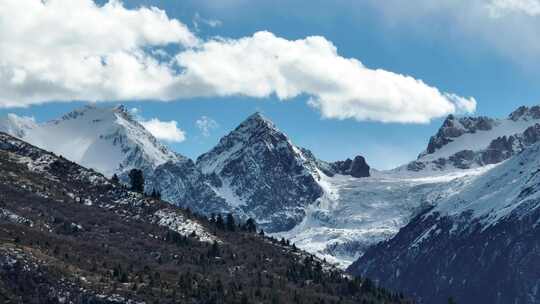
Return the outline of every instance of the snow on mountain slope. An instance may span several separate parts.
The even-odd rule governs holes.
[[[540,146],[537,144],[527,149],[480,177],[457,193],[441,201],[425,216],[428,217],[432,215],[452,217],[462,217],[470,221],[480,223],[485,227],[497,224],[502,219],[520,212],[529,212],[529,208],[519,208],[526,204],[536,201],[534,208],[540,206]]]
[[[466,117],[458,118],[452,115],[446,119],[436,135],[431,137],[427,148],[419,156],[417,160],[399,168],[396,170],[417,171],[427,170],[438,171],[458,168],[464,169],[497,163],[521,151],[524,146],[534,142],[523,143],[519,137],[523,137],[528,129],[538,133],[534,128],[540,123],[540,106],[529,107],[521,107],[512,112],[507,119],[494,119],[486,117]]]
[[[296,243],[300,247],[342,267],[346,267],[360,256],[369,246],[393,237],[414,215],[435,204],[440,200],[459,191],[473,180],[491,168],[489,166],[475,169],[456,171],[440,175],[411,176],[397,175],[391,172],[375,172],[373,177],[365,178],[355,178],[350,176],[338,175],[332,177],[324,176],[319,182],[324,190],[324,195],[307,209],[307,215],[301,223],[289,231],[277,234],[278,237],[285,237]]]
[[[487,130],[479,130],[472,133],[466,133],[454,139],[443,147],[431,153],[424,154],[420,159],[424,161],[432,161],[441,158],[447,158],[461,151],[466,150],[479,151],[487,148],[493,140],[499,137],[508,136],[521,133],[526,129],[540,121],[530,120],[519,120],[515,121],[507,119],[503,119],[499,120],[494,120],[491,129]]]
[[[9,113],[5,118],[0,119],[0,131],[10,134],[17,137],[21,138],[25,136],[28,130],[34,129],[37,125],[34,119],[30,117],[20,117],[13,113]]]
[[[109,176],[115,173],[124,172],[132,168],[153,168],[168,161],[173,161],[178,159],[177,155],[158,142],[148,131],[132,118],[123,106],[111,108],[100,108],[92,106],[88,106],[71,112],[59,119],[36,125],[32,120],[11,114],[0,121],[0,130],[13,135],[42,148],[63,156],[86,167],[93,168]]]
[[[442,199],[431,209],[426,210],[410,221],[395,237],[369,248],[364,255],[348,269],[355,274],[366,275],[378,281],[382,286],[394,288],[415,296],[419,303],[440,303],[450,296],[454,297],[458,303],[539,303],[540,269],[538,262],[540,254],[540,142],[527,147],[520,153],[499,164],[465,185],[458,191]]]

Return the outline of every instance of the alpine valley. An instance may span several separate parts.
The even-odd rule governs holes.
[[[413,296],[420,303],[442,303],[451,296],[459,303],[537,303],[540,296],[540,233],[538,229],[540,181],[540,106],[518,108],[506,118],[448,116],[417,159],[391,170],[381,171],[369,167],[369,161],[358,155],[342,161],[330,162],[319,159],[311,151],[298,146],[271,121],[258,112],[249,116],[209,151],[192,160],[172,150],[152,136],[124,106],[107,107],[85,106],[50,122],[37,123],[32,119],[11,114],[0,120],[0,131],[67,159],[109,177],[116,173],[127,184],[130,169],[141,169],[144,174],[146,191],[158,190],[165,201],[209,218],[213,214],[234,214],[239,220],[254,219],[258,227],[276,238],[283,238],[315,256],[325,265],[334,265],[353,274],[371,278],[381,285]],[[35,155],[26,149],[19,162],[29,156],[33,161],[30,167],[35,168]],[[9,138],[10,146],[18,140]]]

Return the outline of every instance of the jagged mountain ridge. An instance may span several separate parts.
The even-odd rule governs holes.
[[[102,175],[0,132],[0,241],[0,301],[4,303],[91,303],[102,304],[125,303],[243,303],[288,303],[297,298],[308,303],[328,302],[355,303],[367,301],[371,303],[411,303],[401,296],[376,288],[362,280],[348,280],[343,273],[306,253],[252,233],[223,231],[207,221],[166,203],[126,190],[123,186],[112,183]]]
[[[435,171],[441,171],[457,169],[466,169],[498,163],[520,152],[525,147],[536,142],[539,136],[540,106],[527,107],[521,106],[504,119],[495,119],[483,116],[479,117],[457,117],[450,115],[446,118],[436,135],[432,136],[425,151],[421,153],[416,160],[400,168],[401,170],[416,171],[430,170]]]

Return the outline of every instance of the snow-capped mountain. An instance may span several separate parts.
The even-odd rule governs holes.
[[[540,213],[540,144],[535,144],[490,170],[468,184],[460,191],[442,200],[432,208],[419,215],[406,226],[392,239],[374,246],[349,268],[353,273],[367,275],[378,280],[383,286],[392,287],[417,296],[421,303],[441,303],[451,296],[459,303],[538,303],[540,280],[540,227],[539,223]]]
[[[473,117],[457,118],[450,115],[436,135],[432,137],[427,149],[419,157],[417,161],[393,170],[385,171],[372,171],[371,177],[359,179],[341,175],[323,175],[319,182],[324,192],[323,196],[308,208],[304,220],[292,230],[279,234],[297,243],[301,247],[329,260],[346,266],[363,254],[366,249],[377,243],[391,238],[403,227],[420,212],[435,205],[447,197],[460,192],[462,188],[487,172],[495,165],[519,153],[540,140],[540,107],[521,107],[515,111],[506,119],[495,119],[484,117]]]
[[[467,169],[500,162],[523,150],[523,148],[537,141],[539,136],[540,106],[534,106],[530,108],[522,106],[513,112],[505,119],[495,119],[487,117],[464,117],[458,118],[452,115],[448,116],[436,135],[432,136],[426,149],[419,155],[418,159],[397,170],[420,171],[428,170],[435,171],[441,171],[459,169]]]
[[[304,218],[306,207],[322,196],[323,191],[318,182],[323,174],[319,168],[319,164],[308,151],[296,147],[285,134],[278,130],[272,122],[264,117],[258,112],[249,117],[233,131],[221,139],[217,146],[197,159],[197,165],[204,174],[210,176],[213,183],[213,187],[217,194],[226,200],[229,205],[242,213],[253,217],[269,231],[283,231],[291,229]]]
[[[163,145],[132,117],[124,106],[106,108],[91,106],[86,106],[68,113],[59,119],[40,124],[35,123],[32,119],[11,114],[0,121],[0,130],[29,142],[39,147],[63,156],[86,167],[92,168],[109,176],[115,173],[121,173],[133,168],[141,168],[147,170],[153,169],[162,164],[169,161],[176,161],[181,157],[168,149]]]
[[[137,121],[124,106],[108,107],[86,106],[69,113],[58,119],[40,124],[35,123],[33,119],[12,114],[0,120],[0,130],[24,140],[43,149],[51,151],[79,164],[109,176],[115,173],[127,182],[127,172],[134,168],[144,170],[147,191],[154,189],[161,191],[162,197],[173,204],[189,207],[200,213],[223,212],[227,209],[223,200],[216,196],[210,188],[206,179],[190,159],[172,151],[160,142]]]

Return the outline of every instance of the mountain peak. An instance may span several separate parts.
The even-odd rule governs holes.
[[[520,106],[509,115],[509,119],[514,121],[523,120],[533,120],[540,119],[540,106],[536,104],[536,106],[529,107],[525,106]]]
[[[290,229],[301,221],[305,215],[305,207],[313,202],[322,195],[322,188],[317,184],[318,174],[316,160],[310,158],[299,148],[294,145],[284,133],[277,129],[273,123],[258,112],[250,116],[233,131],[221,139],[219,143],[210,151],[200,156],[197,160],[197,165],[205,175],[212,176],[215,181],[215,190],[218,195],[226,199],[232,208],[238,208],[239,212],[255,219],[260,223],[264,223],[264,229],[270,231],[282,231]]]
[[[115,112],[126,113],[130,112],[129,111],[127,107],[123,104],[120,104],[118,105],[113,108]]]
[[[242,151],[247,148],[262,145],[261,148],[268,149],[278,146],[278,143],[288,143],[288,145],[292,145],[286,135],[276,128],[272,121],[263,116],[260,112],[255,112],[238,125],[238,127],[221,139],[217,146],[210,151],[202,155],[197,159],[197,163],[202,164],[203,172],[212,171],[216,170],[215,165],[209,165],[208,162],[221,162],[221,160],[216,159],[215,155],[228,155],[230,153]],[[212,169],[206,168],[208,166]]]
[[[248,117],[247,120],[253,119],[258,120],[262,120],[266,119],[262,113],[258,111],[255,112]]]
[[[125,106],[118,106],[98,107],[94,105],[86,105],[64,115],[59,119],[39,124],[25,120],[3,119],[11,123],[7,126],[3,126],[0,120],[0,130],[16,136],[44,149],[52,151],[87,167],[93,168],[107,175],[124,172],[132,168],[153,168],[168,161],[178,161],[178,156],[163,145],[149,132],[133,118]]]
[[[260,112],[256,112],[251,115],[238,126],[237,130],[246,129],[250,129],[262,127],[277,130],[277,129],[273,122],[267,118],[261,113]]]

